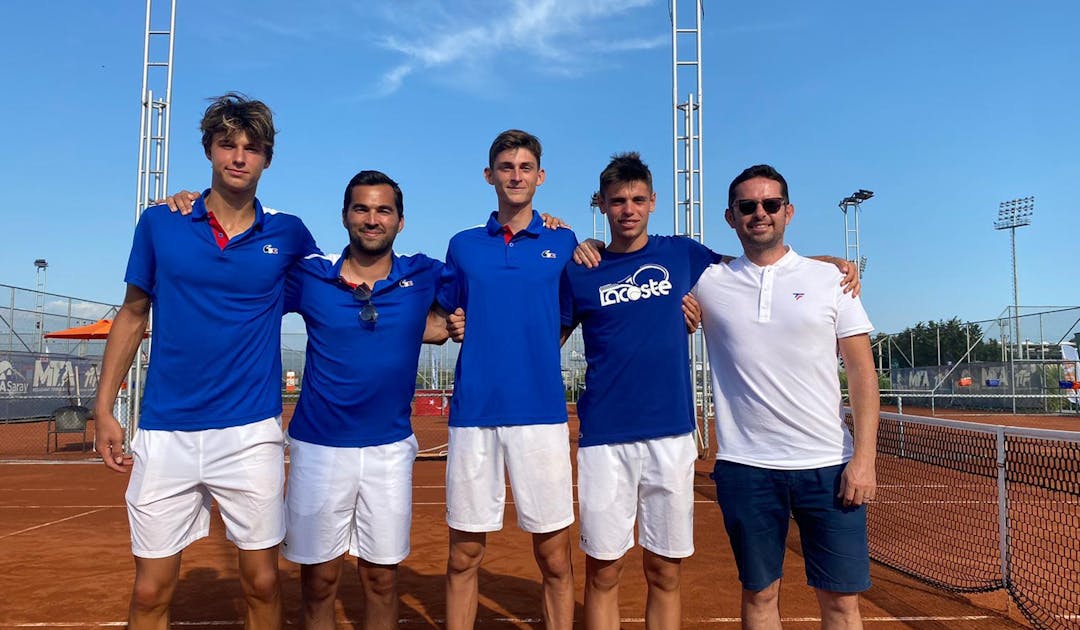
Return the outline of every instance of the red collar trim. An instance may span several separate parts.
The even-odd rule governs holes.
[[[221,250],[225,249],[230,239],[212,212],[207,211],[208,222],[215,240]]]

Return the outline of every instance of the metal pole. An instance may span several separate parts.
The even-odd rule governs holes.
[[[1019,310],[1018,283],[1018,278],[1016,252],[1016,229],[1014,226],[1010,231],[1013,281],[1014,307],[1014,314],[1016,335],[1015,340],[1018,345],[1018,354],[1021,359],[1025,358],[1025,353],[1021,345],[1023,340],[1021,332]]]
[[[679,175],[679,91],[678,72],[679,67],[678,58],[678,0],[672,0],[670,5],[671,15],[672,71],[672,101],[673,175],[673,216],[674,234],[680,234],[679,211],[679,192],[680,188]]]
[[[1002,583],[1000,587],[1007,588],[1011,582],[1010,573],[1009,536],[1007,478],[1007,461],[1004,428],[998,427],[996,431],[997,461],[997,494],[1000,567]]]

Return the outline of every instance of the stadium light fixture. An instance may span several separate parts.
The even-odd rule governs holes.
[[[994,223],[994,230],[1009,230],[1010,234],[1013,292],[1013,303],[1015,334],[1014,338],[1020,358],[1025,358],[1025,353],[1021,341],[1017,263],[1016,250],[1016,228],[1030,225],[1034,210],[1035,200],[1034,196],[1029,196],[999,203],[998,216]]]
[[[839,206],[844,215],[845,241],[845,260],[855,261],[859,268],[860,277],[864,274],[867,263],[867,257],[861,255],[861,249],[859,231],[859,213],[861,204],[875,195],[872,191],[860,188],[849,196],[845,197],[840,201]],[[854,212],[848,212],[854,208]]]

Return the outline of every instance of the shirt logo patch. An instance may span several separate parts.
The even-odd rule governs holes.
[[[553,259],[557,258],[557,254],[548,249],[546,249],[541,252],[541,257],[548,259]]]
[[[651,298],[657,296],[669,296],[673,284],[669,281],[669,272],[662,266],[655,264],[647,264],[641,266],[637,271],[619,282],[603,285],[598,289],[601,307],[622,303],[628,303]]]
[[[399,282],[399,286],[403,288],[407,288],[412,286],[414,285],[414,281],[407,279],[403,279]]]
[[[805,293],[801,293],[797,292],[792,294],[794,298],[795,301],[799,301],[800,299],[804,297]]]
[[[279,253],[279,250],[271,244],[267,243],[262,249],[263,253],[268,254],[275,255]]]

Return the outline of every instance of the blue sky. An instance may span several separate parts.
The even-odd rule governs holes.
[[[877,193],[862,209],[861,239],[868,263],[864,301],[877,329],[891,333],[919,321],[954,317],[970,320],[995,318],[1012,300],[1009,234],[992,229],[1000,201],[1035,195],[1034,223],[1017,232],[1022,305],[1075,305],[1077,259],[1074,191],[1080,170],[1078,3],[968,0],[916,2],[706,2],[703,43],[707,243],[719,252],[738,252],[738,243],[722,218],[728,181],[746,165],[771,162],[787,176],[797,211],[787,239],[800,253],[843,253],[844,235],[838,200],[860,187]],[[178,10],[173,103],[170,189],[205,187],[210,177],[196,128],[208,97],[237,89],[270,104],[280,131],[273,164],[259,184],[263,203],[301,215],[325,250],[338,251],[346,241],[339,220],[343,186],[357,170],[376,167],[400,181],[405,193],[406,226],[396,250],[442,256],[450,234],[484,220],[495,198],[481,176],[490,139],[507,127],[525,128],[544,140],[547,181],[537,193],[536,207],[564,217],[582,238],[591,234],[590,195],[611,152],[638,149],[654,170],[659,203],[650,231],[671,233],[671,87],[668,7],[666,0],[484,1],[385,0],[234,3],[181,0]],[[49,259],[48,290],[111,303],[122,298],[123,273],[133,227],[144,15],[142,3],[123,0],[7,4],[1,28],[0,184],[7,194],[0,204],[0,283],[33,288],[35,257]]]

